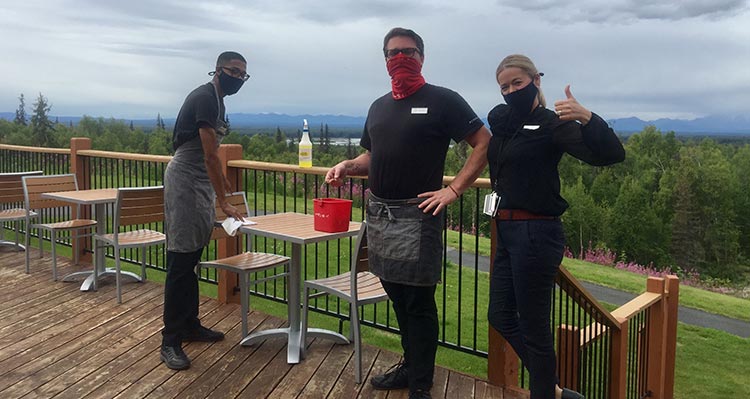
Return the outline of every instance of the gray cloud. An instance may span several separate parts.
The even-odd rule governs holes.
[[[748,11],[748,0],[676,0],[664,1],[642,0],[585,0],[570,2],[562,2],[551,0],[531,0],[523,2],[519,2],[512,0],[499,0],[498,5],[536,13],[542,13],[546,18],[561,22],[582,21],[597,23],[630,23],[640,20],[676,21],[693,18],[699,18],[718,19],[727,18]]]

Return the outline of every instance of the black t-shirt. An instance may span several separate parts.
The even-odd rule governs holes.
[[[199,135],[199,126],[207,126],[216,129],[223,123],[225,110],[223,100],[217,97],[217,94],[212,83],[206,83],[193,90],[186,98],[180,110],[176,120],[173,135],[173,149],[177,149],[181,145]]]
[[[559,216],[567,209],[568,204],[560,195],[560,182],[557,166],[564,152],[592,165],[602,166],[620,162],[625,159],[625,152],[621,143],[615,133],[602,118],[592,112],[592,118],[585,127],[574,121],[561,121],[553,111],[542,107],[537,108],[529,116],[521,117],[509,106],[502,104],[491,110],[488,116],[488,122],[493,135],[488,148],[488,159],[493,187],[501,197],[500,209],[523,209],[540,215]]]
[[[460,95],[452,90],[437,86],[426,84],[416,92],[407,98],[395,101],[390,92],[377,100],[370,106],[360,145],[371,152],[371,162],[369,168],[369,185],[374,195],[387,199],[400,199],[413,198],[424,192],[441,189],[444,170],[445,158],[451,139],[459,142],[482,127],[483,123]]]

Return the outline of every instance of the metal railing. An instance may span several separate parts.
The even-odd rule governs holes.
[[[670,276],[667,281],[649,278],[646,293],[612,312],[608,312],[561,266],[553,296],[552,327],[558,355],[558,368],[561,385],[581,391],[589,398],[612,398],[669,397],[673,383],[678,281]],[[488,325],[486,318],[491,256],[480,256],[480,248],[492,238],[492,253],[496,234],[489,220],[481,214],[480,199],[490,190],[488,179],[479,179],[445,212],[442,282],[436,294],[440,315],[440,346],[488,359],[489,380],[497,385],[526,386],[524,374],[519,372],[518,360],[511,350],[499,349],[508,345]],[[296,166],[241,160],[242,149],[220,148],[226,174],[237,189],[245,191],[253,214],[288,212],[312,213],[314,197],[347,197],[353,200],[352,220],[363,220],[367,177],[351,177],[338,189],[322,184],[326,168],[300,168]],[[89,150],[90,145],[72,144],[70,149],[47,149],[0,145],[0,172],[43,170],[47,173],[76,172],[81,189],[145,186],[162,184],[165,167],[171,157]],[[321,278],[348,270],[349,249],[353,243],[350,238],[309,245],[302,264],[306,278]],[[367,305],[361,314],[363,324],[389,331],[398,331],[389,305]],[[345,320],[349,309],[337,300],[319,299],[311,305],[315,311]],[[254,294],[278,301],[286,301],[284,281],[273,280],[255,287]],[[265,238],[254,238],[253,249],[288,254],[291,250],[288,244]],[[164,270],[163,248],[158,248],[148,259],[149,267]],[[219,243],[213,241],[204,255],[204,259],[216,259],[221,251]],[[210,269],[200,279],[221,286],[220,276]],[[124,260],[137,263],[139,258],[134,252],[124,255]],[[453,177],[445,177],[443,184],[449,184]],[[241,242],[237,250],[247,249]]]

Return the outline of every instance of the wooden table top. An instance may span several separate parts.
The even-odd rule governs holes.
[[[314,216],[310,214],[305,214],[290,212],[283,213],[249,217],[246,219],[257,223],[256,224],[243,226],[239,229],[243,233],[269,237],[287,241],[298,244],[306,244],[339,238],[351,237],[357,235],[361,226],[361,222],[349,222],[349,227],[347,231],[333,233],[314,230]]]
[[[42,197],[60,200],[74,203],[84,205],[108,203],[112,203],[116,201],[118,192],[118,189],[114,188],[109,188],[105,189],[97,189],[65,191],[50,193],[45,193],[41,194]]]

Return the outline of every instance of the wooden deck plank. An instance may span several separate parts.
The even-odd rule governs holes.
[[[163,306],[163,286],[149,282],[142,284],[126,283],[123,288],[124,304],[116,303],[113,278],[104,278],[98,292],[79,292],[80,282],[68,283],[51,281],[49,252],[41,260],[32,252],[31,274],[25,274],[24,253],[0,247],[0,398],[52,398],[59,399],[128,398],[274,398],[408,398],[408,390],[376,391],[369,383],[370,377],[384,372],[401,360],[399,354],[363,344],[363,384],[354,383],[354,358],[352,345],[335,345],[326,339],[310,339],[305,360],[294,366],[286,363],[286,340],[278,338],[270,339],[252,347],[240,347],[240,317],[237,304],[220,304],[212,299],[201,297],[200,316],[203,324],[226,332],[226,340],[215,343],[186,342],[185,351],[193,361],[191,369],[178,372],[166,368],[159,359]],[[516,390],[504,390],[474,377],[436,367],[432,395],[436,398],[497,398],[528,399],[528,393]],[[286,325],[285,320],[254,311],[248,317],[250,331]],[[61,276],[88,267],[72,265],[68,259],[60,258],[58,263]]]
[[[147,396],[155,389],[178,372],[163,366],[157,351],[155,355],[143,358],[135,365],[142,371],[148,371],[115,397],[122,398],[142,398]],[[201,322],[207,327],[212,327],[234,310],[232,307],[224,306],[219,306],[209,313],[201,317]],[[183,348],[190,359],[194,359],[210,346],[210,343],[200,342],[191,342],[183,345]]]
[[[239,306],[236,305],[232,306],[225,306],[232,311],[227,314],[225,318],[216,323],[212,328],[219,331],[225,332],[225,339],[211,345],[203,352],[195,358],[191,358],[191,368],[183,372],[177,373],[164,383],[159,386],[146,397],[149,398],[172,398],[177,396],[188,386],[194,381],[201,379],[202,375],[226,353],[233,346],[239,343],[241,332],[240,318],[238,312]]]
[[[270,392],[268,396],[272,398],[295,398],[305,389],[312,377],[327,358],[334,346],[330,340],[316,339],[306,347],[306,349],[304,361],[294,367],[293,371],[286,374],[277,385],[274,390]],[[330,378],[329,381],[334,381],[338,378],[338,373],[334,374],[328,374]],[[324,397],[327,395],[320,395],[316,397]],[[344,353],[342,350],[338,352]]]
[[[226,352],[222,358],[207,369],[202,378],[194,381],[182,392],[181,398],[192,399],[205,398],[220,385],[239,367],[243,366],[246,359],[259,347],[242,347],[238,344],[241,333],[235,333],[226,339],[234,345]],[[269,319],[267,316],[257,312],[253,312],[248,315],[248,327],[249,331],[255,331],[256,329],[275,328],[281,326],[281,320],[277,319]]]
[[[475,379],[466,375],[451,371],[448,378],[448,386],[444,397],[449,398],[460,397],[457,395],[465,395],[470,394],[473,398],[475,395],[474,389],[475,385]]]
[[[31,380],[35,383],[42,384],[51,378],[56,377],[55,371],[62,367],[81,366],[75,362],[70,362],[63,360],[69,355],[75,354],[76,350],[83,349],[87,350],[96,345],[98,341],[108,338],[122,326],[123,322],[127,323],[139,317],[143,311],[150,309],[144,305],[130,318],[114,318],[100,328],[83,333],[67,341],[65,339],[71,337],[60,333],[61,340],[50,339],[35,348],[25,351],[22,355],[16,356],[3,363],[3,367],[21,366],[0,378],[0,388],[5,388],[7,382],[12,382],[16,375],[28,375],[29,377],[23,380]],[[23,381],[17,381],[11,389],[16,392],[24,386]],[[142,301],[149,300],[151,296],[143,295],[143,300],[134,301],[134,305],[142,305]],[[152,287],[143,287],[149,289],[144,293],[152,292],[154,296],[160,292]],[[45,352],[39,353],[51,347],[52,354]],[[3,395],[7,395],[10,391],[1,391]],[[96,323],[93,319],[88,325]],[[56,367],[48,367],[52,364],[56,364]],[[63,369],[58,374],[67,370]],[[82,329],[87,327],[83,324]]]
[[[93,341],[85,343],[77,343],[75,352],[52,365],[37,373],[34,379],[37,383],[43,382],[42,377],[50,380],[33,390],[41,397],[51,397],[65,390],[104,365],[114,357],[136,345],[144,336],[152,333],[148,327],[160,326],[162,312],[156,303],[136,307],[112,323],[112,329],[108,324],[105,334],[97,334]],[[153,290],[144,295],[144,300],[151,299],[160,294],[160,290]]]

